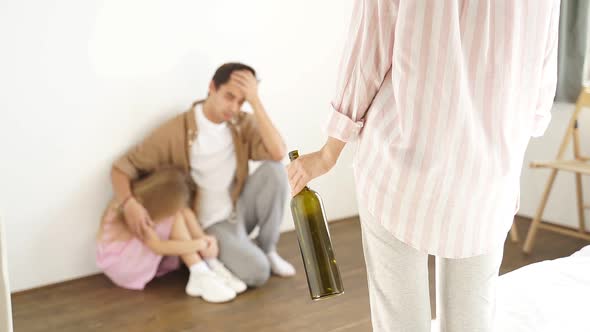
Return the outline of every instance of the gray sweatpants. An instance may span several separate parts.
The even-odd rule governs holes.
[[[251,287],[256,287],[265,283],[270,276],[270,266],[266,253],[276,250],[282,220],[288,195],[287,189],[288,183],[285,167],[280,162],[264,161],[255,172],[248,177],[237,205],[237,215],[235,220],[226,220],[212,225],[205,230],[207,234],[215,236],[219,244],[219,260],[239,278]],[[258,225],[259,229],[258,235],[253,242],[248,236]]]
[[[367,270],[373,332],[431,332],[431,316],[428,274],[427,254],[419,251],[396,239],[365,210],[360,208],[363,246]],[[493,253],[461,259],[436,258],[437,316],[440,322],[442,332],[493,332],[493,319],[495,311],[496,283],[504,250],[500,248]]]

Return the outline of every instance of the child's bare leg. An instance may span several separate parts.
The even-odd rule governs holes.
[[[204,237],[208,240],[209,244],[208,248],[199,252],[200,256],[204,259],[210,259],[217,258],[219,252],[217,240],[213,237],[206,234],[197,220],[194,213],[191,209],[187,208],[182,211],[182,213],[184,216],[189,233],[192,235],[193,239],[198,239]]]
[[[183,213],[177,213],[179,214],[175,217],[175,221],[171,230],[170,239],[175,240],[193,240],[193,238],[187,227],[186,220]],[[180,256],[183,262],[189,267],[202,261],[201,257],[200,257],[196,251],[195,253],[187,254]]]
[[[182,261],[189,267],[190,274],[188,282],[185,289],[186,293],[191,296],[202,297],[205,301],[217,303],[230,301],[235,298],[236,292],[224,283],[224,281],[211,271],[207,264],[204,262],[199,254],[195,253],[187,254],[181,256]],[[187,219],[182,212],[179,212],[173,227],[171,235],[171,239],[178,240],[194,240],[187,226]]]
[[[197,239],[205,235],[205,234],[201,226],[197,220],[195,215],[193,211],[188,208],[186,208],[182,210],[182,214],[185,219],[187,228],[193,239]]]
[[[197,235],[197,238],[204,237],[210,242],[209,246],[207,249],[199,251],[200,257],[206,260],[211,269],[224,280],[225,284],[237,293],[241,293],[247,289],[247,285],[243,281],[239,279],[220,262],[217,258],[219,254],[219,247],[216,238],[208,235],[203,231],[194,214],[191,209],[185,209],[183,212],[189,230],[193,236]]]

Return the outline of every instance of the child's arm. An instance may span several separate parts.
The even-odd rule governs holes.
[[[153,229],[148,226],[144,226],[144,233],[146,236],[144,243],[154,252],[159,255],[168,256],[178,256],[186,254],[195,253],[208,247],[208,243],[205,239],[187,240],[161,240]]]
[[[213,258],[217,257],[219,253],[219,249],[217,241],[215,237],[208,235],[204,232],[193,211],[189,209],[184,209],[182,212],[189,232],[193,238],[203,238],[207,243],[207,248],[200,250],[199,254],[204,258]]]

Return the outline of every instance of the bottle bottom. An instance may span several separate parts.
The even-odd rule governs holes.
[[[331,293],[323,295],[313,297],[312,295],[312,300],[314,301],[318,301],[331,298],[336,297],[343,294],[345,292],[343,291],[342,291],[338,293]]]

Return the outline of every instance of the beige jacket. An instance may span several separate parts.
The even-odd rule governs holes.
[[[122,156],[114,163],[114,167],[128,175],[132,181],[165,167],[175,167],[186,173],[191,180],[194,191],[194,197],[192,207],[196,215],[198,215],[198,207],[199,189],[190,176],[190,149],[198,134],[195,115],[195,106],[205,101],[196,101],[189,110],[172,118],[150,133],[145,139]],[[231,196],[235,206],[249,173],[248,166],[248,160],[265,160],[272,159],[270,154],[263,142],[257,127],[254,115],[242,111],[229,125],[233,138],[236,156],[236,171],[231,192]],[[108,208],[114,208],[113,201]]]

